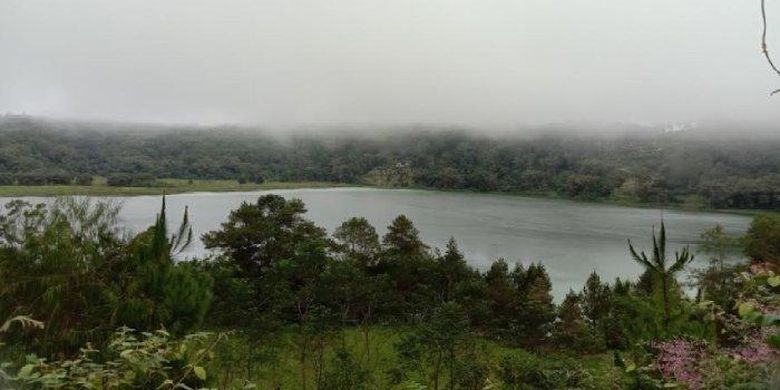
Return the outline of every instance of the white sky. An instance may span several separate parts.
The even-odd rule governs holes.
[[[277,0],[150,1],[142,0],[0,0],[0,111],[64,117],[158,122],[227,123],[271,125],[436,123],[474,126],[532,124],[563,121],[659,123],[721,120],[776,123],[780,120],[780,95],[770,99],[767,92],[780,87],[780,78],[772,73],[760,53],[759,1],[719,0],[493,0]],[[780,57],[780,1],[769,0],[770,45]]]

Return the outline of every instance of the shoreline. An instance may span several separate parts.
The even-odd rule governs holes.
[[[280,189],[325,188],[352,187],[358,187],[359,185],[325,182],[275,182],[271,181],[258,184],[253,183],[239,184],[235,181],[229,180],[197,180],[171,179],[160,179],[161,185],[157,186],[137,187],[114,187],[102,184],[88,186],[66,185],[22,186],[17,185],[7,186],[0,186],[0,198],[29,197],[82,196],[133,196],[166,195],[205,192],[245,192]]]
[[[552,193],[501,191],[491,191],[483,192],[465,189],[442,189],[422,187],[396,187],[369,185],[352,183],[321,182],[317,181],[285,182],[270,181],[259,184],[252,183],[240,184],[233,180],[207,180],[159,179],[161,185],[142,187],[113,187],[103,184],[97,184],[88,186],[66,185],[22,186],[20,185],[0,186],[0,198],[76,196],[115,196],[119,197],[130,196],[167,195],[195,193],[247,192],[280,189],[316,189],[352,187],[359,188],[422,190],[437,192],[482,195],[493,195],[569,201],[586,204],[641,208],[661,208],[678,211],[701,212],[711,212],[751,216],[761,213],[778,213],[774,210],[750,209],[719,209],[695,207],[688,207],[683,204],[665,204],[638,202],[622,199],[581,199],[565,197]]]

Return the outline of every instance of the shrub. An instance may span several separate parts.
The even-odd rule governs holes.
[[[16,175],[15,178],[16,181],[19,185],[28,186],[44,185],[48,183],[45,176],[41,174],[35,173],[22,173]]]
[[[771,263],[776,266],[780,265],[780,214],[761,214],[754,218],[744,239],[744,251],[746,255],[756,262],[762,261]]]
[[[529,387],[539,389],[573,388],[586,386],[590,379],[586,370],[574,361],[565,358],[555,359],[545,359],[529,354],[510,354],[503,357],[499,363],[499,377],[507,388],[524,388]]]
[[[369,372],[358,363],[347,349],[340,348],[336,351],[336,355],[330,368],[324,372],[323,378],[318,389],[323,390],[340,390],[345,389],[358,390],[371,388],[368,386]]]
[[[168,332],[161,330],[151,333],[138,333],[128,328],[120,328],[114,335],[104,354],[108,355],[108,360],[100,361],[101,351],[95,349],[89,344],[82,348],[78,359],[49,361],[32,355],[27,357],[27,363],[7,379],[10,383],[31,387],[76,389],[87,388],[114,389],[144,388],[149,389],[202,388],[210,379],[203,365],[209,358],[215,345],[223,338],[224,334],[199,333],[186,336],[182,341],[172,341]]]
[[[15,178],[17,183],[20,185],[27,185],[31,186],[38,185],[69,185],[73,180],[74,176],[71,174],[63,172],[54,172],[42,170],[37,171],[17,174]]]
[[[13,185],[15,181],[15,179],[13,175],[9,173],[0,173],[0,185]]]
[[[77,185],[84,186],[88,186],[92,185],[93,179],[92,175],[86,174],[81,174],[75,177],[75,184]]]
[[[482,351],[470,350],[455,359],[454,365],[456,374],[450,380],[454,386],[450,386],[453,388],[467,390],[481,390],[486,388],[488,377],[490,370],[489,363]]]
[[[32,205],[22,201],[8,202],[5,212],[0,212],[0,283],[4,290],[0,297],[0,312],[29,314],[36,318],[46,318],[47,325],[40,338],[34,338],[30,346],[44,356],[74,353],[87,339],[96,344],[102,343],[118,325],[126,325],[147,329],[163,325],[177,333],[197,325],[202,320],[211,301],[211,277],[186,262],[174,262],[175,249],[184,244],[184,238],[190,237],[186,214],[175,238],[166,236],[164,208],[153,227],[129,240],[122,236],[115,224],[119,208],[103,202],[93,203],[85,199],[63,198],[49,204]]]
[[[122,173],[118,174],[108,175],[106,184],[109,186],[139,187],[155,186],[156,182],[155,177],[149,174],[131,174]]]

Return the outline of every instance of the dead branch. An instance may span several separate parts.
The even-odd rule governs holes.
[[[762,51],[770,66],[780,77],[780,70],[774,63],[769,53],[767,44],[766,40],[767,32],[767,22],[766,13],[765,0],[761,0],[761,12],[763,25],[762,38]],[[770,93],[770,96],[780,92],[780,89],[776,89]]]

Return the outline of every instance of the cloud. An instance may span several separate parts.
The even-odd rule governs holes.
[[[729,0],[651,0],[594,2],[417,0],[146,1],[68,1],[5,0],[0,5],[0,110],[57,116],[163,122],[231,123],[273,125],[362,123],[399,124],[515,125],[566,121],[660,123],[716,120],[776,122],[780,119],[780,99],[766,96],[780,81],[769,71],[759,52],[760,22],[757,5]],[[769,12],[770,21],[780,32],[780,4]]]

